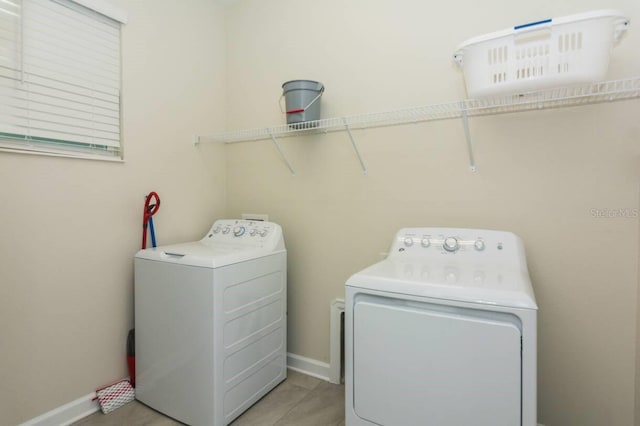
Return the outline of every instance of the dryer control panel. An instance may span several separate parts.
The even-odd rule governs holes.
[[[222,219],[214,222],[214,223],[201,242],[208,245],[234,245],[246,247],[262,247],[272,245],[276,246],[282,238],[281,226],[272,222],[234,219]]]
[[[467,302],[537,309],[535,298],[529,276],[523,242],[516,234],[504,231],[457,228],[403,228],[396,233],[389,253],[386,258],[354,275],[347,281],[347,286],[363,288],[379,291],[389,291],[393,293]]]
[[[459,228],[404,228],[397,232],[388,257],[405,257],[418,256],[422,258],[438,258],[446,255],[480,259],[484,262],[491,261],[492,257],[501,262],[510,261],[518,261],[524,257],[522,242],[519,237],[512,233],[503,231],[486,230]]]

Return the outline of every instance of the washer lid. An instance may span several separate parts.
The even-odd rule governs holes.
[[[248,247],[244,245],[235,244],[218,244],[212,245],[206,244],[201,241],[187,243],[163,246],[141,250],[134,256],[138,259],[143,259],[180,264],[184,265],[205,267],[210,268],[216,268],[249,260],[278,253],[285,252],[285,249],[277,250],[271,250],[270,248],[254,247]]]
[[[281,227],[277,224],[272,222],[234,219],[221,219],[215,221],[208,232],[201,240],[197,241],[146,249],[140,251],[136,254],[136,258],[194,266],[214,268],[241,262],[278,253],[286,253]]]
[[[405,260],[390,257],[355,274],[346,282],[347,286],[399,294],[465,302],[531,309],[537,309],[536,303],[528,272],[513,266],[509,267],[498,264],[484,265],[478,263],[474,264],[454,261],[430,263],[411,258]]]

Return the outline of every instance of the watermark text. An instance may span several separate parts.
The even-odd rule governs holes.
[[[611,219],[618,218],[629,219],[638,218],[640,213],[640,209],[636,208],[591,208],[589,211],[591,216],[594,218],[598,218]]]

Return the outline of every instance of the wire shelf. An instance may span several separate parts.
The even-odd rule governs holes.
[[[640,97],[640,76],[626,79],[586,84],[507,96],[482,98],[407,108],[392,111],[371,113],[324,119],[291,125],[280,125],[269,127],[240,130],[205,136],[196,136],[196,143],[203,142],[231,143],[256,140],[264,140],[315,133],[321,133],[390,126],[439,120],[509,113],[531,110],[574,106],[615,101]]]

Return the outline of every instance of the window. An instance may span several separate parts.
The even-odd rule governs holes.
[[[99,0],[0,0],[0,150],[35,152],[87,158],[120,159],[122,155],[120,123],[120,25],[124,20],[120,12]]]

